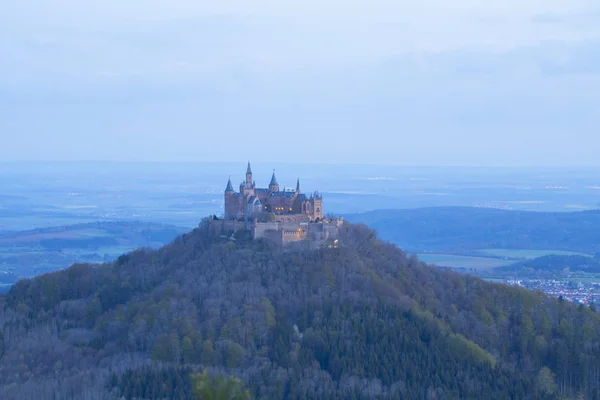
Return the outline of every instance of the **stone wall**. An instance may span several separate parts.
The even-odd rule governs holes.
[[[242,230],[251,230],[251,224],[243,221],[231,220],[221,220],[209,219],[209,228],[212,235],[217,235],[230,234]]]
[[[289,214],[275,215],[275,220],[279,222],[288,223],[297,223],[308,222],[309,220],[309,216],[305,214],[299,213],[295,214]]]
[[[308,238],[318,246],[326,241],[339,239],[339,228],[344,221],[340,218],[340,220],[315,223],[287,221],[261,222],[248,222],[232,220],[217,220],[213,219],[209,220],[211,233],[215,235],[227,235],[240,230],[245,230],[250,231],[253,239],[265,238],[269,239],[282,246],[287,244],[304,240]],[[307,217],[300,213],[299,216]]]
[[[263,223],[256,223],[253,227],[252,233],[252,237],[256,239],[259,238],[266,237],[266,232],[269,231],[279,231],[279,225],[281,225],[277,222],[267,222]]]

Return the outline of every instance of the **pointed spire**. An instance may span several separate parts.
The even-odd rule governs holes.
[[[245,182],[246,186],[252,186],[252,172],[250,162],[248,162]]]
[[[300,193],[300,186],[299,177],[297,180],[296,191],[296,193]]]
[[[273,170],[273,172],[271,180],[269,185],[271,186],[276,185],[278,185],[277,178],[276,180],[275,174],[275,170]]]
[[[225,192],[234,192],[234,190],[231,182],[231,178],[229,176],[229,178],[226,189],[225,188]]]

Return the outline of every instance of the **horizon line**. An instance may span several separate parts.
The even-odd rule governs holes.
[[[260,165],[308,165],[319,166],[323,165],[330,166],[367,166],[380,167],[403,168],[480,168],[503,169],[600,169],[600,165],[548,165],[544,164],[532,165],[510,165],[462,164],[403,164],[362,162],[303,162],[253,161],[253,164]],[[91,164],[95,163],[102,164],[221,164],[225,165],[241,163],[246,163],[239,161],[212,161],[190,160],[103,160],[99,159],[95,160],[84,160],[0,160],[0,165],[15,164]]]

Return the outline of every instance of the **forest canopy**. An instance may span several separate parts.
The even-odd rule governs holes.
[[[210,236],[205,224],[158,250],[140,250],[119,257],[115,262],[97,266],[78,264],[68,269],[17,283],[0,301],[0,399],[77,399],[108,399],[121,396],[130,399],[193,399],[192,375],[207,370],[210,375],[242,380],[253,398],[275,399],[370,398],[453,399],[476,398],[485,392],[488,399],[519,399],[600,398],[600,318],[593,310],[514,287],[509,287],[425,265],[392,245],[381,241],[367,226],[347,224],[341,229],[341,247],[315,250],[300,246],[282,250],[269,242],[240,236],[235,241]]]

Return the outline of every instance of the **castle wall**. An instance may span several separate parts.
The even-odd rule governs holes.
[[[266,237],[266,232],[269,231],[279,231],[279,225],[281,225],[277,222],[267,222],[263,223],[257,223],[253,226],[252,233],[252,237],[256,239],[259,238]]]
[[[272,240],[279,244],[283,245],[304,240],[309,238],[318,244],[328,240],[334,240],[339,238],[339,228],[343,222],[341,219],[337,221],[316,223],[300,222],[274,222],[256,223],[252,225],[252,235],[254,239],[263,238],[267,238]]]
[[[306,239],[307,235],[307,232],[299,227],[297,229],[293,230],[282,230],[282,245],[285,245],[294,242],[302,241],[302,240]]]
[[[343,224],[343,220],[316,223],[300,222],[258,222],[230,220],[221,220],[209,219],[209,225],[210,233],[216,236],[227,235],[242,230],[251,232],[253,239],[267,238],[273,241],[278,245],[283,246],[292,243],[302,241],[308,238],[312,240],[315,246],[322,245],[325,241],[338,239],[339,235],[339,227]]]
[[[306,231],[306,226],[309,224],[297,222],[258,222],[252,225],[253,238],[265,237],[265,232],[272,230],[281,231],[290,231],[295,232],[299,229]]]
[[[275,217],[276,221],[284,223],[297,223],[308,222],[309,220],[309,216],[305,214],[297,213],[299,214],[291,214],[275,215]]]
[[[244,221],[230,220],[218,220],[211,219],[209,222],[209,229],[212,235],[220,235],[233,233],[242,230],[250,230],[252,224]]]

